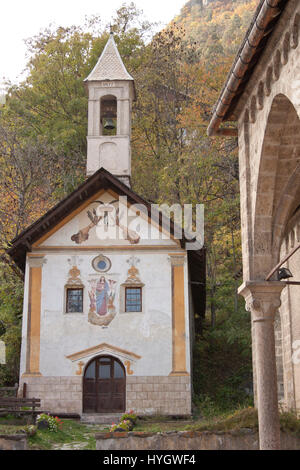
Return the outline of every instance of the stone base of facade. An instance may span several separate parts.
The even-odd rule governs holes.
[[[161,376],[152,376],[148,377],[126,377],[126,411],[133,409],[138,415],[191,415],[191,389],[190,376],[182,376],[178,377],[170,376],[165,377]],[[51,413],[60,414],[58,413],[82,414],[82,377],[56,377],[34,376],[25,376],[21,378],[20,387],[26,382],[26,396],[29,398],[41,398],[41,410]]]
[[[151,376],[149,377],[127,377],[127,392],[126,401],[127,409],[134,409],[137,414],[147,414],[151,415],[155,414],[166,415],[191,415],[191,391],[190,376],[181,376],[177,377],[171,376],[164,377],[158,376]]]
[[[41,410],[47,412],[59,414],[58,413],[82,414],[82,377],[56,377],[34,376],[25,376],[21,378],[20,387],[21,389],[24,382],[26,385],[26,398],[41,398]]]

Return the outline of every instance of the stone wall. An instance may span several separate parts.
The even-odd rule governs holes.
[[[27,439],[25,435],[0,435],[0,451],[3,450],[27,450]]]
[[[156,376],[144,377],[128,376],[126,379],[126,410],[134,409],[137,414],[187,415],[191,415],[191,388],[189,376],[175,377],[164,377]],[[41,377],[24,377],[21,383],[27,383],[27,398],[41,398],[41,410],[53,413],[82,413],[82,377]]]
[[[300,317],[299,313],[300,297],[300,290],[298,285],[289,285],[284,290],[282,294],[282,304],[280,310],[281,314],[282,332],[282,344],[284,367],[285,397],[285,402],[288,408],[292,408],[300,410],[300,363],[299,359],[300,341]],[[285,236],[281,248],[280,256],[283,258],[295,248],[300,241],[300,213],[299,209],[290,220],[286,228]],[[298,251],[283,265],[288,268],[293,275],[292,281],[300,281],[300,251]]]
[[[127,400],[126,398],[127,409],[134,409],[137,414],[152,414],[175,415],[191,415],[191,385],[189,376],[173,377],[165,377],[153,376],[151,377],[127,377]]]
[[[21,382],[21,387],[24,382],[27,384],[26,397],[29,398],[41,398],[41,410],[53,413],[74,413],[81,414],[82,410],[82,377],[46,377],[40,376],[38,377],[24,377]]]
[[[185,450],[189,451],[196,450],[258,450],[259,445],[258,440],[258,434],[250,429],[242,429],[238,431],[224,432],[188,432],[148,433],[139,432],[121,433],[100,433],[96,435],[96,449],[109,451],[136,450]],[[282,433],[281,438],[281,450],[300,450],[300,438]]]

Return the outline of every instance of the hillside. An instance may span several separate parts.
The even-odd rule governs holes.
[[[239,46],[249,25],[259,1],[260,0],[189,0],[184,6],[178,16],[173,20],[177,25],[185,29],[187,37],[193,39],[198,45],[202,55],[207,58],[212,55],[222,55],[226,56],[234,54]]]

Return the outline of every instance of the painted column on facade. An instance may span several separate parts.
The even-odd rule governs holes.
[[[171,273],[172,279],[172,371],[169,376],[180,376],[189,375],[186,369],[186,335],[185,312],[184,276],[184,271],[185,255],[170,255],[172,274]]]
[[[26,372],[22,376],[37,376],[41,375],[40,370],[40,329],[41,307],[42,268],[44,261],[44,256],[40,255],[34,256],[30,256],[28,261],[29,265],[29,283],[28,302],[27,325],[27,336],[26,359]]]

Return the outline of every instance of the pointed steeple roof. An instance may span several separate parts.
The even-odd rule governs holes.
[[[91,81],[118,80],[128,80],[132,81],[134,80],[127,70],[122,60],[120,55],[112,33],[110,33],[110,36],[102,53],[99,59],[94,68],[89,75],[84,81],[86,82]]]

